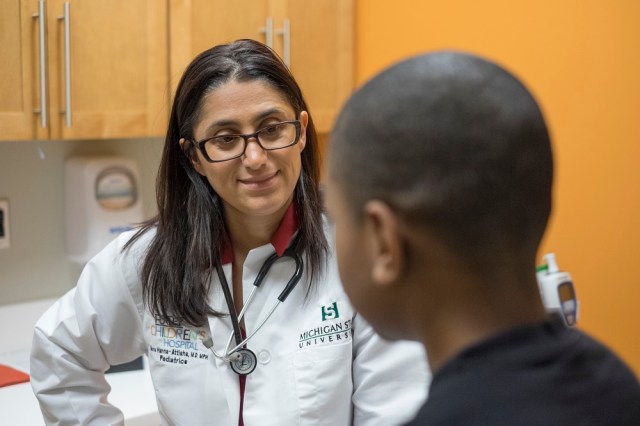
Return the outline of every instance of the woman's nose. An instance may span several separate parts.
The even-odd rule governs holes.
[[[248,167],[254,168],[262,166],[266,162],[267,156],[267,151],[262,148],[258,142],[256,138],[250,138],[247,142],[247,144],[243,158],[243,163]]]

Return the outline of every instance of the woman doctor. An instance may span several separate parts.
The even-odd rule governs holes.
[[[187,68],[177,88],[157,181],[158,215],[136,232],[122,234],[86,265],[76,287],[58,301],[39,321],[35,330],[31,362],[31,381],[47,424],[123,424],[122,412],[107,402],[109,389],[103,374],[109,367],[147,354],[161,418],[168,425],[394,425],[411,419],[425,398],[426,378],[422,349],[410,343],[392,344],[382,340],[354,310],[341,287],[332,251],[331,231],[321,212],[318,149],[313,122],[299,88],[287,68],[269,48],[255,41],[242,40],[202,52]]]

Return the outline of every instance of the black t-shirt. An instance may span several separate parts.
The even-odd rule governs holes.
[[[549,321],[538,325],[518,328],[491,338],[465,350],[442,367],[434,376],[427,401],[410,425],[426,425],[430,426],[449,425],[459,426],[506,425],[543,425],[547,426],[564,425],[588,426],[615,425],[640,426],[640,384],[630,369],[608,349],[580,331],[566,328],[558,321]]]

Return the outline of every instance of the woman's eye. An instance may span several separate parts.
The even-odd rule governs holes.
[[[229,135],[227,136],[220,136],[213,138],[214,141],[219,144],[230,144],[235,142],[238,138],[237,136]]]
[[[262,129],[261,133],[266,134],[272,134],[277,133],[279,125],[272,125]]]

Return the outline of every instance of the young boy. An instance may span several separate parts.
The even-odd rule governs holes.
[[[542,305],[535,275],[536,254],[551,211],[553,167],[549,135],[538,105],[526,88],[509,72],[481,58],[459,52],[437,52],[406,60],[382,72],[356,92],[344,107],[332,134],[327,173],[327,207],[335,223],[338,261],[343,284],[354,305],[382,336],[392,339],[420,340],[425,346],[434,376],[427,401],[412,425],[640,425],[640,383],[630,370],[609,350],[581,332],[549,319]]]

